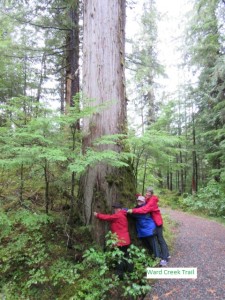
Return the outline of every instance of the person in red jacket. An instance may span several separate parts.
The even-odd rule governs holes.
[[[139,208],[130,209],[126,212],[130,213],[139,214],[143,214],[150,213],[156,225],[156,234],[157,238],[161,251],[161,258],[160,265],[163,266],[167,266],[168,260],[170,256],[167,244],[163,236],[163,221],[160,210],[159,211],[158,205],[158,201],[159,201],[158,197],[154,195],[154,193],[153,188],[149,187],[148,187],[146,191],[146,195],[145,196],[147,204],[146,205]]]
[[[124,257],[128,257],[128,251],[127,251],[131,242],[129,233],[128,228],[127,212],[126,211],[122,209],[122,204],[120,203],[115,203],[111,205],[114,210],[114,214],[105,214],[94,212],[94,216],[98,218],[99,220],[106,221],[110,222],[110,226],[111,232],[116,234],[118,238],[117,245],[122,252],[124,253]],[[126,260],[124,260],[116,266],[116,274],[120,277],[118,278],[123,279],[123,275],[127,268],[128,270],[133,267],[128,265]]]

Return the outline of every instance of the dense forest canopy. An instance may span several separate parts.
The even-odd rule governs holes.
[[[176,49],[173,65],[179,77],[176,90],[170,91],[165,83],[173,79],[167,73],[168,68],[160,56],[160,50],[164,53],[170,42],[164,46],[158,24],[172,25],[169,16],[160,10],[156,0],[131,1],[89,0],[4,0],[0,4],[0,203],[1,242],[0,255],[4,264],[0,284],[0,294],[17,299],[37,299],[44,290],[48,299],[85,299],[89,279],[82,284],[83,273],[93,262],[95,252],[91,250],[84,257],[85,267],[80,265],[80,258],[93,242],[102,246],[108,227],[93,220],[92,212],[98,209],[109,213],[112,202],[120,200],[127,206],[132,206],[135,193],[144,193],[147,186],[152,185],[167,203],[186,209],[199,210],[208,215],[225,216],[225,60],[225,3],[221,0],[188,0],[188,9],[181,19],[173,20],[179,28],[176,38],[171,40],[171,48]],[[100,288],[93,284],[92,288],[98,295]],[[99,252],[98,260],[108,260]],[[108,284],[106,277],[103,285],[106,293]],[[99,274],[90,272],[90,277],[96,276],[101,281]],[[131,14],[137,15],[135,24],[131,18]],[[68,293],[60,287],[72,287]],[[101,269],[102,275],[109,270]],[[76,261],[75,269],[71,255]],[[144,289],[140,288],[139,293],[145,293]],[[171,33],[163,32],[167,37]],[[24,272],[23,264],[28,268]],[[78,279],[76,287],[74,277]]]

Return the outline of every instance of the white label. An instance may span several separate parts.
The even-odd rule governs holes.
[[[164,278],[173,279],[197,279],[197,268],[148,268],[146,269],[147,273],[147,278],[159,278],[166,279]]]

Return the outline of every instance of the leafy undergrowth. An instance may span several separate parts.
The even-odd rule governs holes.
[[[189,211],[206,215],[204,216],[216,217],[220,218],[225,216],[225,190],[223,185],[218,183],[214,181],[210,181],[207,186],[199,189],[198,193],[192,195],[188,195],[182,199],[182,208]]]
[[[163,220],[163,233],[164,239],[165,239],[169,249],[170,254],[172,254],[174,250],[174,246],[177,233],[178,227],[179,226],[177,222],[172,219],[166,214],[162,214]]]
[[[175,209],[180,208],[181,204],[181,202],[182,196],[175,192],[168,190],[162,190],[159,194],[159,203],[158,203],[160,207],[171,207],[169,208]]]
[[[214,180],[208,182],[207,186],[200,188],[197,193],[191,194],[185,193],[181,195],[170,191],[162,191],[160,195],[160,201],[159,206],[168,206],[174,209],[179,209],[197,214],[201,216],[210,217],[214,217],[218,221],[224,223],[225,219],[225,187],[223,182],[219,183]]]
[[[65,300],[94,299],[138,299],[147,293],[150,289],[149,281],[146,278],[146,267],[154,266],[157,262],[147,255],[145,250],[132,245],[130,248],[130,255],[127,263],[133,264],[133,270],[125,273],[123,280],[119,280],[118,276],[115,273],[115,268],[116,262],[120,261],[122,252],[113,246],[115,240],[112,235],[108,235],[107,240],[107,250],[104,252],[95,245],[90,237],[89,228],[77,225],[73,235],[73,248],[67,249],[67,235],[65,232],[65,224],[58,216],[35,212],[22,208],[15,211],[11,210],[7,212],[0,210],[0,224],[1,228],[0,237],[0,296],[7,300],[38,299],[46,300],[53,299]]]

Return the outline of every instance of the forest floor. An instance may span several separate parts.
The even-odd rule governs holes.
[[[168,266],[172,268],[185,267],[193,267],[197,268],[197,279],[158,279],[153,286],[151,291],[145,298],[145,300],[191,300],[195,299],[208,300],[220,300],[225,299],[225,226],[217,222],[183,212],[169,209],[162,209],[162,213],[167,215],[178,223],[174,248]]]

